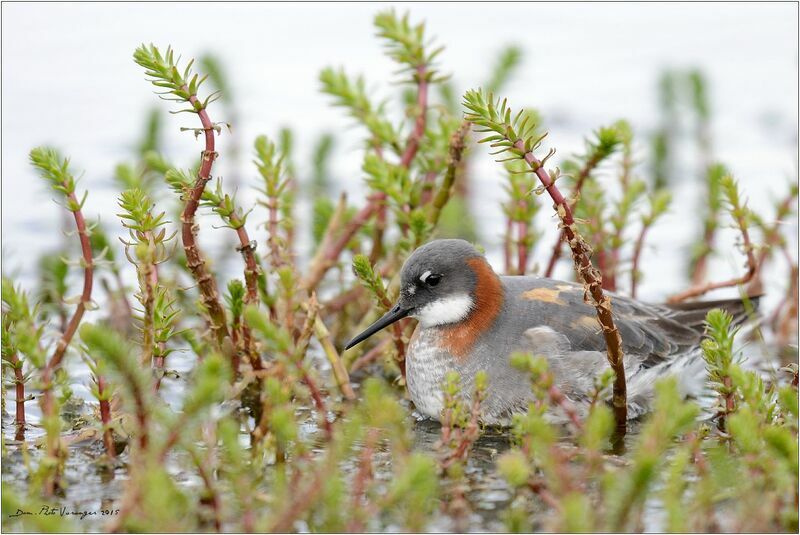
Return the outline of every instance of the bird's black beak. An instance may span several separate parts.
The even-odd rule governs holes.
[[[365,340],[377,332],[397,321],[406,317],[411,313],[412,309],[408,309],[404,308],[398,303],[390,310],[361,333],[349,341],[345,347],[346,350]]]

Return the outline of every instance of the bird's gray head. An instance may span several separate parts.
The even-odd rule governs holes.
[[[391,310],[346,345],[348,349],[389,325],[407,316],[417,318],[423,327],[428,327],[459,322],[467,318],[475,305],[475,289],[478,283],[476,271],[470,268],[470,259],[479,259],[484,262],[483,257],[471,244],[463,240],[453,239],[433,240],[415,250],[405,263],[401,271],[401,286],[399,299]]]

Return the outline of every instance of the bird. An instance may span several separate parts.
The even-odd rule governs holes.
[[[439,421],[444,403],[442,387],[448,372],[458,372],[461,395],[469,401],[477,373],[484,371],[488,380],[481,406],[482,424],[508,426],[515,414],[526,412],[534,396],[528,374],[511,365],[511,355],[519,351],[545,357],[556,387],[585,415],[595,388],[595,379],[608,368],[605,342],[594,306],[585,301],[583,284],[529,275],[499,276],[484,257],[470,242],[458,239],[437,239],[418,247],[401,267],[399,296],[395,304],[381,317],[347,343],[345,349],[349,349],[402,318],[413,317],[418,322],[407,347],[405,360],[407,389],[418,414]],[[700,347],[707,311],[718,307],[732,314],[737,325],[748,318],[748,309],[742,299],[669,304],[651,304],[609,291],[612,302],[613,318],[621,336],[628,393],[628,419],[636,419],[651,410],[656,380],[674,374],[685,396],[696,395],[703,387],[706,375]]]

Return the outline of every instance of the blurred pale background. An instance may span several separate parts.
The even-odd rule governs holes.
[[[518,44],[524,52],[523,65],[504,92],[515,105],[538,107],[561,158],[582,149],[582,138],[598,127],[624,117],[631,122],[640,141],[638,155],[643,160],[649,151],[648,137],[658,122],[657,81],[664,68],[700,68],[709,82],[715,158],[725,163],[741,181],[753,207],[765,211],[797,175],[797,5],[792,3],[658,4],[368,4],[61,4],[7,3],[2,5],[2,243],[4,272],[17,272],[25,281],[38,254],[59,244],[59,210],[27,162],[28,151],[35,145],[52,144],[71,157],[75,168],[86,171],[81,185],[89,189],[88,215],[99,215],[108,228],[123,234],[114,217],[116,188],[111,178],[116,163],[131,159],[149,108],[168,109],[169,103],[158,101],[130,56],[139,43],[171,44],[187,58],[213,51],[224,63],[239,114],[234,128],[245,149],[237,172],[244,186],[255,184],[255,171],[248,165],[251,142],[261,132],[274,137],[282,125],[294,129],[300,179],[308,173],[311,145],[324,130],[338,134],[333,167],[336,188],[351,191],[350,201],[358,204],[362,184],[360,130],[319,91],[318,72],[327,65],[344,65],[349,73],[364,73],[378,98],[396,95],[394,65],[383,54],[371,23],[375,12],[393,6],[411,13],[412,20],[426,20],[428,33],[447,48],[440,58],[441,71],[452,74],[458,92],[484,81],[498,51],[506,44]],[[642,265],[646,276],[641,296],[655,300],[685,285],[686,249],[699,232],[696,162],[690,155],[677,164],[684,171],[671,212],[656,228]],[[475,159],[473,210],[477,213],[482,242],[495,261],[502,234],[502,173],[481,148]],[[179,133],[179,126],[196,126],[193,115],[165,116],[165,150],[169,158],[187,167],[202,149],[190,133]],[[744,260],[732,246],[735,233],[722,233],[723,254],[714,261],[716,279],[738,273]],[[234,172],[226,152],[231,136],[220,137],[218,176]],[[544,263],[552,238],[549,233],[534,253],[535,260]],[[210,110],[214,121],[228,121],[220,107]],[[246,206],[253,202],[253,195],[242,190],[240,198]],[[307,205],[300,205],[300,219],[307,222]],[[263,242],[263,228],[250,230]],[[552,231],[553,222],[547,217],[542,224]],[[252,222],[263,220],[256,210]],[[786,278],[774,283],[782,289]]]

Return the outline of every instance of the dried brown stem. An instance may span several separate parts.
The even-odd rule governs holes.
[[[202,154],[201,164],[197,179],[194,185],[190,190],[181,218],[182,226],[181,236],[187,261],[187,266],[198,285],[202,302],[209,315],[211,329],[219,347],[222,348],[224,339],[229,336],[226,320],[225,312],[221,304],[216,281],[207,268],[205,261],[196,241],[195,215],[203,192],[207,183],[211,178],[211,170],[217,155],[215,148],[214,126],[205,109],[200,109],[197,113],[203,128],[205,143],[205,148]],[[193,106],[198,102],[197,96],[192,95],[189,100]],[[188,88],[185,86],[181,88],[188,92]]]
[[[357,399],[351,385],[348,373],[332,340],[330,334],[321,317],[318,314],[315,319],[314,326],[315,333],[331,366],[335,381],[343,396],[348,400],[352,400]]]
[[[627,405],[626,382],[623,358],[622,340],[613,318],[611,301],[604,293],[602,287],[602,275],[592,264],[590,257],[591,250],[577,231],[571,208],[540,161],[530,151],[526,152],[524,140],[517,140],[513,146],[520,152],[554,202],[554,207],[561,221],[562,231],[572,252],[573,260],[579,279],[583,281],[587,292],[591,298],[601,325],[607,348],[607,356],[609,363],[615,374],[612,399],[618,434],[624,434],[627,422]]]

